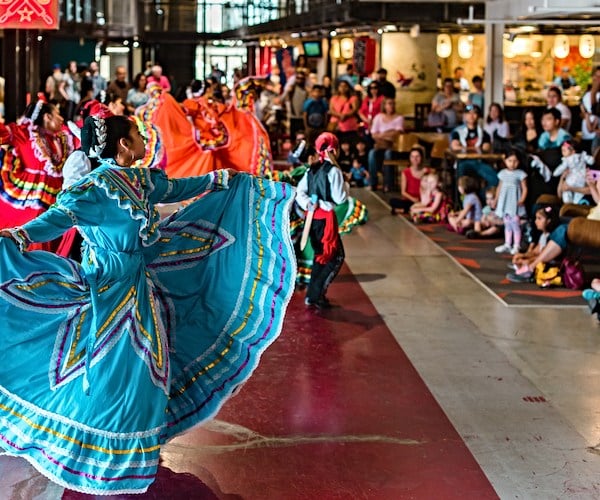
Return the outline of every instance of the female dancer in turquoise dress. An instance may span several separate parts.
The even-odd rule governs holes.
[[[21,227],[0,232],[0,353],[0,452],[26,458],[39,472],[65,487],[91,494],[141,493],[147,489],[156,475],[161,445],[171,437],[213,416],[232,392],[250,376],[262,353],[278,335],[295,280],[295,261],[289,235],[289,211],[294,192],[288,185],[225,170],[199,177],[171,180],[159,169],[127,168],[144,155],[144,142],[135,125],[125,117],[87,118],[82,134],[83,147],[100,158],[100,166],[60,194],[49,210]],[[83,264],[43,251],[24,251],[28,243],[54,239],[75,225],[84,237]],[[202,193],[202,197],[161,222],[154,203],[182,201]]]

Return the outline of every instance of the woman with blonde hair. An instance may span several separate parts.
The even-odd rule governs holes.
[[[403,116],[396,113],[395,102],[393,98],[384,98],[382,105],[382,112],[375,116],[370,130],[371,136],[374,142],[374,147],[370,150],[368,158],[371,187],[375,191],[378,187],[378,172],[383,170],[383,188],[384,192],[391,191],[394,187],[393,167],[383,168],[383,163],[385,159],[394,159],[394,145],[400,133],[404,132],[404,120]]]

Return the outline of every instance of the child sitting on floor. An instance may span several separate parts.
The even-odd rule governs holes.
[[[448,215],[449,229],[462,234],[469,229],[473,229],[480,234],[481,230],[482,207],[481,202],[477,194],[479,187],[477,179],[469,176],[460,176],[457,182],[459,192],[463,197],[463,209],[457,213],[452,213]]]
[[[554,178],[560,176],[558,188],[558,194],[564,203],[570,203],[579,204],[583,200],[585,195],[582,191],[587,186],[586,177],[586,165],[590,165],[594,164],[594,158],[585,152],[580,153],[576,153],[572,142],[566,140],[561,146],[562,160],[561,164],[557,167],[553,174]]]
[[[369,178],[369,174],[367,168],[363,164],[362,165],[357,157],[352,160],[352,167],[349,173],[349,182],[350,186],[355,187],[364,187],[367,183]]]
[[[502,219],[495,214],[496,204],[496,186],[489,186],[485,192],[486,204],[482,209],[481,232],[476,232],[473,228],[465,233],[468,239],[490,238],[498,235],[502,231],[503,225]]]
[[[540,233],[537,243],[531,243],[526,251],[515,254],[512,259],[512,266],[516,270],[533,262],[547,244],[550,234],[558,225],[560,221],[558,212],[556,208],[551,206],[545,206],[538,209],[535,214],[535,225]]]
[[[414,223],[431,222],[443,222],[447,219],[448,205],[445,195],[441,189],[439,176],[436,172],[432,172],[423,176],[421,180],[420,191],[420,201],[413,204],[410,208],[410,213]]]

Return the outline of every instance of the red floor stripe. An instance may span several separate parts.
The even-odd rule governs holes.
[[[477,463],[352,275],[346,268],[330,288],[330,299],[345,306],[326,312],[309,311],[303,305],[303,293],[297,292],[292,300],[282,336],[265,354],[258,370],[238,395],[225,405],[216,419],[242,426],[275,440],[229,452],[204,450],[203,446],[239,443],[241,439],[199,428],[185,435],[184,446],[199,447],[197,460],[184,462],[181,469],[190,472],[209,485],[218,484],[220,489],[245,499],[283,498],[288,499],[397,499],[408,498],[481,499],[498,498]]]
[[[468,258],[464,258],[454,257],[457,262],[466,267],[468,267],[474,269],[480,269],[481,267],[479,263],[476,260]]]

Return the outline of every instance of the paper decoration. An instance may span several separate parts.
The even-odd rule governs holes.
[[[5,29],[59,29],[59,15],[58,10],[59,4],[59,0],[0,0],[0,28]]]

